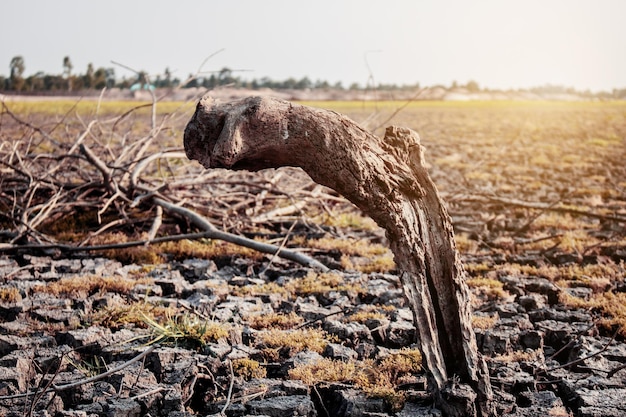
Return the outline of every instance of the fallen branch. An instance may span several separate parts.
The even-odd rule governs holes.
[[[318,261],[304,254],[292,251],[270,244],[260,242],[241,236],[219,230],[205,218],[192,211],[165,201],[159,198],[152,199],[157,205],[162,206],[165,210],[179,214],[187,218],[198,227],[205,230],[205,237],[224,241],[259,251],[260,252],[278,256],[282,258],[296,262],[305,266],[314,268],[325,272],[330,269]]]

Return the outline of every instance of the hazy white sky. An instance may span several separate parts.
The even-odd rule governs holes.
[[[111,64],[112,60],[155,75],[169,67],[176,77],[183,79],[195,72],[206,57],[219,50],[225,49],[206,63],[204,70],[217,71],[223,67],[252,70],[235,74],[247,79],[269,77],[275,80],[308,76],[311,80],[341,81],[346,87],[355,82],[365,85],[371,72],[376,83],[436,85],[476,80],[482,88],[515,88],[554,84],[595,91],[626,87],[626,0],[311,0],[206,0],[202,1],[124,0],[91,1],[87,0],[6,0],[1,3],[0,40],[0,74],[8,76],[11,57],[23,55],[27,76],[37,72],[62,73],[63,56],[70,56],[75,73],[84,73],[89,62],[96,67],[114,67],[118,76],[132,74]]]

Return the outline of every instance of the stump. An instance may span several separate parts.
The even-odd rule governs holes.
[[[495,416],[487,367],[477,349],[475,336],[471,326],[470,293],[465,281],[465,273],[456,249],[451,221],[435,186],[427,172],[418,135],[411,129],[389,126],[383,138],[372,135],[349,119],[335,112],[313,108],[271,98],[252,97],[230,103],[218,103],[206,95],[198,104],[196,111],[185,130],[184,143],[187,156],[198,161],[206,168],[222,168],[253,171],[284,166],[301,167],[316,182],[334,189],[353,203],[385,229],[398,269],[405,294],[412,310],[430,389],[438,406],[447,416]]]

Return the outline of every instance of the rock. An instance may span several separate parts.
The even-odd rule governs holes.
[[[553,391],[541,391],[535,392],[529,391],[525,391],[518,394],[517,399],[518,408],[512,414],[505,414],[506,417],[534,417],[557,416],[567,417],[569,415],[560,398],[557,397]]]
[[[34,352],[23,350],[16,350],[0,358],[0,381],[8,382],[17,387],[20,392],[24,392],[28,388],[29,384],[36,374],[33,361]]]
[[[397,276],[387,274],[370,274],[371,283],[364,274],[347,275],[343,278],[375,290],[375,294],[362,294],[358,303],[343,292],[334,292],[321,297],[301,297],[288,299],[282,294],[268,294],[240,297],[231,296],[227,280],[244,276],[241,268],[225,267],[216,272],[211,261],[188,262],[171,266],[157,265],[152,273],[161,284],[137,286],[129,293],[98,293],[80,300],[66,294],[55,296],[32,290],[33,286],[47,283],[36,279],[32,271],[49,282],[82,273],[84,264],[92,271],[124,277],[148,272],[135,265],[124,266],[104,260],[54,260],[44,257],[31,257],[32,268],[11,275],[10,285],[16,285],[23,297],[20,308],[10,312],[13,305],[0,303],[0,314],[4,320],[0,325],[0,395],[16,394],[33,388],[39,379],[49,380],[61,365],[53,381],[58,385],[86,378],[74,365],[94,363],[94,357],[111,368],[135,357],[139,351],[130,348],[127,342],[147,332],[132,324],[116,332],[97,326],[56,330],[80,315],[108,307],[122,307],[139,300],[144,303],[170,307],[189,314],[193,311],[229,325],[238,336],[207,344],[204,350],[161,346],[139,362],[103,380],[82,384],[74,389],[60,392],[47,408],[42,401],[32,416],[76,416],[141,415],[186,417],[220,413],[231,380],[227,360],[242,358],[261,360],[253,329],[241,329],[242,317],[248,314],[296,313],[308,321],[314,321],[336,339],[327,345],[323,357],[344,361],[371,359],[379,361],[390,354],[390,349],[413,345],[415,335],[412,312],[393,297],[401,297]],[[619,339],[613,341],[603,352],[580,363],[578,367],[559,368],[544,377],[559,382],[557,397],[536,382],[536,369],[554,367],[602,350],[611,338],[599,336],[592,324],[592,312],[558,305],[558,289],[546,278],[499,277],[516,297],[514,302],[503,302],[481,307],[491,315],[497,310],[503,313],[491,329],[477,331],[480,349],[490,355],[505,354],[503,358],[489,360],[488,365],[497,397],[498,415],[516,417],[540,415],[565,416],[568,410],[575,416],[615,416],[612,407],[623,413],[616,401],[626,398],[623,388],[626,368],[608,377],[609,372],[626,362],[626,345]],[[225,412],[228,417],[287,415],[302,413],[326,417],[322,404],[338,416],[387,417],[391,415],[383,400],[368,398],[353,386],[335,384],[311,388],[301,382],[284,379],[293,366],[319,361],[322,356],[313,352],[300,352],[290,359],[264,364],[268,377],[260,379],[235,378],[234,393],[256,402],[254,408],[243,402],[233,402]],[[432,407],[431,400],[409,392],[425,390],[412,383],[402,385],[408,401],[397,417],[440,417],[442,413]],[[361,309],[364,302],[385,299],[398,308],[384,310],[388,318],[345,324],[344,309]],[[307,272],[299,268],[289,272],[281,268],[269,278],[280,284]],[[23,406],[18,400],[0,401],[0,415],[17,416],[12,410]],[[518,351],[535,353],[539,359],[532,361],[513,359]],[[554,360],[544,360],[571,341],[570,345]],[[0,268],[20,268],[0,257]],[[254,284],[255,275],[243,277]],[[123,396],[138,397],[135,401],[124,400]],[[164,389],[144,395],[159,387]],[[258,397],[262,385],[263,398]]]
[[[166,392],[162,400],[162,404],[159,411],[160,411],[161,415],[167,416],[171,416],[173,413],[182,412],[184,411],[184,401],[181,392],[171,390]]]
[[[87,415],[92,416],[101,416],[105,415],[105,402],[92,402],[84,404],[78,404],[76,407],[77,410],[87,413]]]
[[[552,308],[545,308],[528,312],[529,319],[534,323],[550,320],[555,321],[571,323],[574,322],[587,322],[591,323],[593,319],[589,312],[581,310],[567,310],[563,311]]]
[[[510,318],[518,315],[523,311],[518,304],[514,303],[503,303],[495,306],[494,312],[497,312],[500,318]]]
[[[293,380],[287,380],[282,382],[282,389],[286,395],[309,395],[309,387],[303,383],[299,381]]]
[[[395,348],[406,347],[416,342],[416,330],[412,321],[398,320],[400,321],[394,321],[390,323],[386,330],[385,346],[388,347]]]
[[[541,349],[543,348],[543,335],[539,331],[533,330],[525,330],[519,334],[519,342],[522,347],[534,350]]]
[[[228,296],[224,302],[220,303],[212,313],[213,320],[220,322],[225,322],[232,321],[234,317],[246,317],[255,314],[263,314],[272,312],[271,307],[263,304],[259,298],[250,297]]]
[[[316,352],[305,350],[306,351],[299,352],[291,358],[284,363],[290,367],[290,368],[298,366],[312,364],[318,362],[324,358]]]
[[[22,369],[10,367],[0,367],[0,380],[5,387],[0,388],[2,390],[6,390],[5,386],[9,385],[16,388],[17,392],[25,392],[29,386],[30,380],[32,376],[32,372],[28,369],[24,373]],[[8,390],[7,394],[13,393],[15,390],[9,389]]]
[[[154,374],[149,370],[145,368],[143,363],[139,362],[134,362],[126,367],[123,372],[114,373],[106,380],[115,387],[120,387],[120,391],[124,389],[138,386],[149,389],[157,387],[157,380]],[[113,362],[107,366],[114,368],[126,363],[127,362]],[[165,377],[163,383],[176,386],[177,380],[170,383]]]
[[[327,387],[316,387],[320,397],[315,400],[321,399],[323,405],[323,409],[327,411],[329,416],[338,417],[364,417],[372,414],[371,413],[385,413],[385,405],[383,400],[379,398],[371,398],[366,396],[360,391],[344,385],[338,384],[334,384]]]
[[[34,318],[38,320],[43,322],[56,323],[60,323],[68,326],[71,324],[78,324],[80,319],[78,312],[79,311],[69,308],[63,310],[47,308],[40,308],[32,311],[31,313]]]
[[[99,326],[93,326],[83,329],[71,330],[57,333],[56,340],[59,345],[68,345],[74,348],[82,348],[81,352],[92,352],[99,353],[102,349],[103,346],[107,344],[107,340],[111,338],[111,332],[108,328],[104,328]]]
[[[266,415],[270,417],[294,417],[298,416],[309,417],[316,417],[317,413],[314,405],[309,396],[299,395],[293,395],[295,396],[276,397],[249,401],[246,405],[246,411],[251,414],[256,415]]]
[[[585,287],[569,287],[564,290],[570,295],[584,300],[588,300],[593,294],[593,290],[591,288]]]
[[[37,349],[36,355],[31,359],[33,363],[37,368],[45,373],[50,373],[54,372],[58,369],[61,370],[65,370],[69,361],[68,360],[62,361],[63,357],[73,361],[78,359],[79,357],[78,353],[66,345],[61,345],[63,346],[41,348]],[[29,351],[19,351],[25,354]]]
[[[163,296],[182,296],[183,292],[190,290],[191,286],[188,281],[186,281],[178,270],[173,270],[155,269],[148,275],[154,279],[154,284],[158,285],[161,289]]]
[[[186,366],[192,367],[195,362],[193,358],[193,354],[190,350],[176,347],[159,347],[148,355],[146,361],[146,365],[154,374],[158,382],[162,382],[175,366],[182,363]]]
[[[216,263],[211,260],[201,259],[187,259],[181,264],[175,265],[183,276],[192,283],[202,279],[206,279],[208,275],[218,270],[217,269]]]
[[[498,354],[504,354],[510,352],[512,349],[512,343],[516,343],[518,334],[514,329],[488,329],[486,330],[476,329],[477,344],[479,349],[484,355],[491,356]]]
[[[24,304],[22,300],[22,296],[18,295],[15,300],[11,301],[0,300],[0,316],[3,321],[12,321],[16,319],[20,313],[24,312]]]
[[[224,280],[215,278],[211,279],[207,279],[199,280],[193,283],[188,291],[183,292],[183,296],[188,299],[196,295],[203,295],[210,296],[219,301],[224,301],[231,290],[228,285]]]
[[[132,399],[118,398],[114,398],[116,399],[111,399],[106,403],[105,408],[107,417],[139,417],[142,415],[141,404],[137,401]]]
[[[518,314],[513,316],[499,319],[494,327],[497,329],[507,330],[510,329],[514,329],[518,331],[525,330],[529,330],[534,328],[533,324],[529,320],[527,314]]]
[[[517,301],[522,307],[526,311],[536,310],[545,307],[545,302],[542,296],[534,294],[529,294],[531,295],[518,296]]]
[[[84,411],[73,410],[65,411],[67,410],[62,410],[58,412],[57,411],[56,417],[88,417],[88,414]]]
[[[339,339],[349,341],[356,344],[362,341],[371,341],[372,339],[369,329],[364,324],[352,322],[347,324],[337,320],[329,320],[331,319],[325,321],[324,326],[324,330],[330,334],[338,337]]]
[[[533,277],[524,280],[522,285],[527,292],[535,293],[546,296],[549,304],[552,305],[557,304],[559,300],[560,289],[552,282],[545,278]]]
[[[257,349],[247,345],[241,344],[232,345],[230,351],[225,357],[231,360],[235,360],[245,358],[254,357],[260,355],[261,351]]]
[[[421,406],[416,404],[410,403],[406,403],[404,407],[400,412],[395,415],[397,417],[442,417],[441,411],[430,406]]]
[[[92,402],[100,402],[104,403],[117,394],[116,388],[108,382],[104,381],[98,381],[94,382],[81,384],[71,390],[61,392],[60,394],[67,404],[76,404]]]
[[[210,295],[204,294],[200,292],[196,292],[192,291],[190,295],[185,299],[189,306],[195,309],[199,312],[204,313],[210,313],[215,308],[217,304],[226,299],[212,294]]]
[[[405,304],[404,296],[397,276],[386,274],[371,274],[369,279],[364,282],[368,292],[361,297],[363,297],[362,301],[367,304],[377,305],[392,305],[398,307],[403,307]]]
[[[326,347],[323,355],[332,359],[339,360],[346,362],[352,360],[356,360],[358,357],[358,353],[354,350],[348,347],[339,344],[333,343],[329,343]]]
[[[374,359],[377,355],[379,351],[379,347],[373,343],[365,342],[359,342],[355,348],[356,353],[357,352],[359,360],[370,359]]]
[[[303,300],[297,300],[296,305],[295,311],[302,317],[307,321],[311,321],[322,320],[328,317],[336,317],[337,313],[341,312],[342,308],[338,306],[334,306],[322,307],[316,304],[317,303],[306,302]]]
[[[582,388],[575,391],[577,397],[578,407],[577,416],[584,417],[622,417],[626,415],[626,388],[611,388],[599,390],[593,389]]]
[[[102,258],[90,258],[81,260],[82,265],[81,274],[92,274],[101,276],[108,275],[110,271],[115,271],[121,268],[123,266],[120,262],[108,259]]]
[[[54,338],[47,336],[24,337],[13,335],[0,335],[0,357],[19,349],[22,350],[32,349],[40,347],[50,347],[56,345]]]
[[[365,324],[370,330],[372,336],[374,340],[378,343],[384,344],[388,344],[387,335],[388,331],[391,321],[387,319],[366,319]]]

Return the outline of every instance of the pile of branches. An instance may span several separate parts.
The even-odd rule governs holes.
[[[188,161],[181,146],[184,126],[190,115],[189,109],[162,115],[157,112],[158,102],[150,104],[139,105],[121,115],[106,118],[96,115],[85,121],[75,109],[53,121],[36,114],[27,116],[12,112],[9,105],[3,102],[0,120],[0,253],[39,251],[65,256],[73,253],[117,249],[166,241],[207,238],[223,240],[324,270],[325,266],[309,257],[273,244],[260,242],[245,236],[245,232],[264,224],[272,227],[302,220],[302,208],[314,203],[327,210],[327,204],[348,204],[298,170],[270,170],[256,174],[218,170],[205,170],[196,163]],[[93,243],[97,235],[118,231],[143,238],[121,243],[98,245]],[[70,224],[88,212],[95,220],[89,230],[59,230],[60,224]],[[68,238],[71,232],[82,232],[80,241]]]

